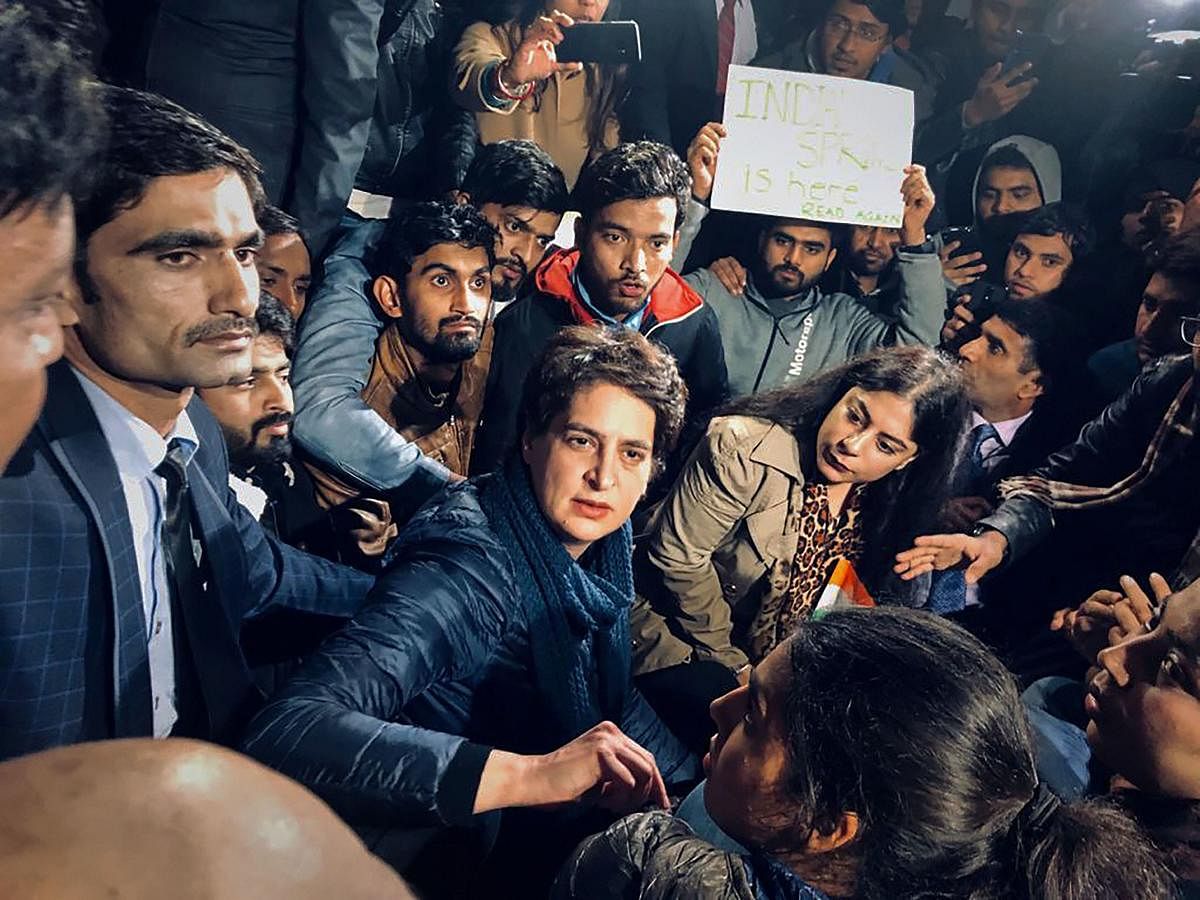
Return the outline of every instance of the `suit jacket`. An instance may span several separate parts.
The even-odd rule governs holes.
[[[0,482],[0,759],[87,740],[151,735],[152,729],[151,693],[142,597],[128,511],[114,461],[96,417],[69,365],[62,361],[49,369],[49,394],[41,418]],[[341,617],[353,615],[373,582],[370,577],[287,547],[267,533],[237,501],[228,485],[228,460],[221,432],[202,402],[195,398],[187,409],[201,443],[187,470],[195,516],[205,555],[212,615],[222,619],[217,625],[236,642],[243,619],[282,607]],[[248,672],[242,672],[240,706],[250,709],[259,699]],[[200,735],[229,740],[233,735]]]
[[[642,62],[634,67],[633,85],[621,116],[621,135],[623,140],[651,139],[672,146],[683,156],[688,144],[702,124],[722,118],[716,94],[717,38],[717,10],[714,0],[637,0],[628,10],[639,24],[643,53]],[[777,0],[753,0],[759,55],[770,50],[779,17]]]

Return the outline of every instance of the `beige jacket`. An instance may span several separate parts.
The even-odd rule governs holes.
[[[654,510],[635,560],[638,597],[631,612],[634,670],[638,675],[697,659],[713,659],[735,669],[749,662],[744,652],[733,645],[734,619],[749,620],[768,594],[782,595],[788,584],[769,584],[770,571],[777,560],[792,560],[797,552],[798,532],[787,533],[792,505],[801,501],[803,480],[798,443],[786,428],[767,420],[742,416],[715,418],[667,498]]]
[[[491,93],[482,82],[490,66],[507,60],[519,44],[522,30],[515,23],[493,26],[486,22],[476,22],[465,30],[455,52],[455,83],[451,86],[456,100],[463,108],[475,113],[482,143],[489,144],[508,139],[527,139],[541,145],[563,172],[570,188],[589,156],[587,125],[591,100],[586,91],[587,79],[583,72],[566,75],[557,73],[551,77],[539,97],[531,96],[518,103],[495,106],[491,101]],[[606,147],[615,147],[619,140],[616,118],[609,121],[605,136]]]

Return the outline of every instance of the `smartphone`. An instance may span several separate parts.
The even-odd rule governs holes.
[[[1017,30],[1014,48],[1009,51],[1002,64],[1003,73],[1008,73],[1026,63],[1033,63],[1033,69],[1009,83],[1014,85],[1022,83],[1035,77],[1035,69],[1043,60],[1049,52],[1054,43],[1046,34],[1038,33],[1027,33]]]
[[[942,230],[943,247],[957,241],[960,245],[955,251],[952,258],[981,251],[981,246],[972,228],[968,227],[949,227]]]
[[[635,21],[603,21],[599,22],[578,22],[574,25],[563,29],[564,39],[556,47],[556,57],[561,62],[580,62],[617,65],[638,62],[642,59],[639,27]]]

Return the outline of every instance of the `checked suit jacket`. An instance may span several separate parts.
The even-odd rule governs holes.
[[[0,480],[0,759],[82,741],[151,735],[153,722],[145,620],[131,525],[115,462],[91,406],[66,361],[50,367],[47,402],[36,427]],[[228,486],[228,461],[224,441],[215,420],[198,398],[187,409],[201,443],[188,468],[195,518],[207,562],[209,585],[204,611],[219,620],[208,632],[228,636],[236,644],[244,620],[282,608],[345,618],[355,613],[373,582],[370,577],[283,545],[266,532],[238,503]],[[244,667],[224,680],[242,692],[237,705],[251,710],[262,699]],[[196,734],[213,740],[230,741],[238,735]]]

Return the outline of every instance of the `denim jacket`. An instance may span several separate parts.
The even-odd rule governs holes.
[[[292,372],[296,408],[294,433],[298,443],[324,467],[367,489],[383,492],[402,486],[425,499],[448,482],[451,474],[443,465],[425,456],[416,445],[406,440],[362,399],[382,325],[367,296],[372,280],[365,261],[382,235],[386,221],[349,220],[325,265],[322,283],[303,317]]]

